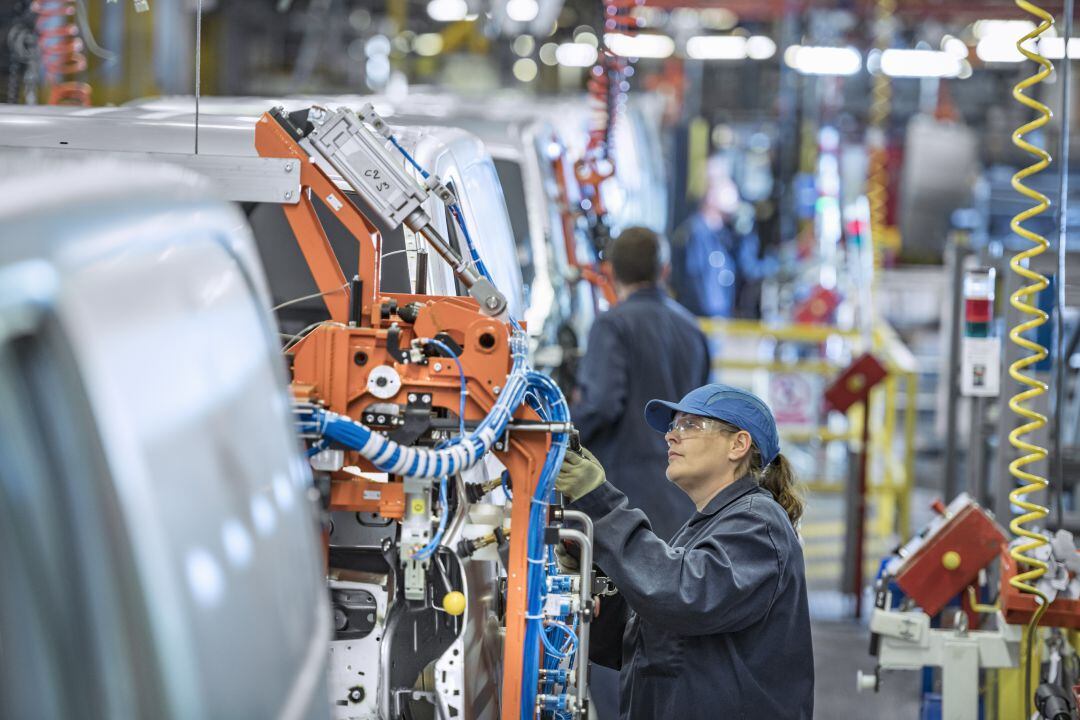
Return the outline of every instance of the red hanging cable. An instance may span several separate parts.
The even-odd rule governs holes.
[[[35,0],[31,5],[31,11],[38,15],[35,26],[38,37],[38,46],[47,81],[51,86],[47,104],[89,106],[91,102],[91,85],[73,78],[87,70],[87,58],[83,51],[84,45],[75,17],[76,13],[76,0]]]

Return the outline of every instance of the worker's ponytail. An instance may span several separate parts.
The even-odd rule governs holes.
[[[764,465],[762,456],[756,444],[752,444],[749,452],[741,460],[736,469],[735,477],[740,478],[748,474],[762,487],[770,492],[787,514],[793,526],[797,524],[803,514],[805,505],[797,486],[797,480],[791,465],[785,456],[779,454],[768,466]],[[725,432],[736,433],[740,431],[738,427],[723,421],[718,421]]]
[[[769,465],[755,474],[760,485],[771,493],[775,499],[787,513],[792,525],[796,526],[804,511],[804,501],[797,487],[797,482],[791,465],[784,455],[780,454]],[[760,455],[758,461],[760,465]]]

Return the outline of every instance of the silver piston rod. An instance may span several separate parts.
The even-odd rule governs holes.
[[[480,305],[481,311],[490,316],[503,316],[507,309],[507,300],[488,279],[480,275],[472,264],[451,247],[435,226],[422,205],[433,195],[447,205],[455,203],[457,198],[435,176],[429,176],[424,184],[419,183],[405,171],[396,155],[387,145],[391,137],[390,128],[370,105],[365,105],[359,116],[347,107],[332,111],[316,105],[309,109],[307,118],[313,127],[301,143],[310,153],[325,160],[386,224],[394,228],[405,226],[424,237],[430,247],[452,268],[455,275]]]

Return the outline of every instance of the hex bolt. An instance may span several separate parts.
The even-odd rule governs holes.
[[[414,393],[409,393],[408,398],[409,402],[416,402],[418,396]]]
[[[442,364],[440,363],[436,363],[432,366],[435,372],[440,372],[442,369]]]
[[[285,164],[284,169],[286,173],[291,173],[293,170],[293,164],[290,162]]]
[[[499,304],[499,298],[495,296],[489,296],[485,301],[485,305],[492,310],[498,308]]]

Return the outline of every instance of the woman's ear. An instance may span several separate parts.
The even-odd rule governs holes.
[[[729,458],[733,463],[737,463],[747,456],[750,451],[752,444],[752,440],[748,432],[741,430],[732,436],[729,452]]]

